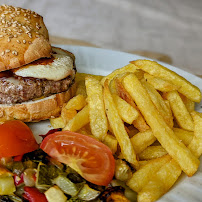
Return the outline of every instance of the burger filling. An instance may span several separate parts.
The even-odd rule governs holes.
[[[14,104],[36,99],[38,98],[50,96],[50,95],[63,92],[68,90],[74,82],[75,74],[76,70],[74,66],[74,60],[72,57],[58,51],[58,49],[55,49],[53,54],[51,58],[47,59],[41,59],[20,68],[3,72],[0,73],[0,104]]]

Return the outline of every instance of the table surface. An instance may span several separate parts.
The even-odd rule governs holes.
[[[159,58],[180,68],[197,75],[202,75],[201,59],[202,53],[202,0],[166,0],[168,1],[156,0],[151,1],[143,0],[57,0],[33,0],[0,0],[0,4],[7,4],[32,9],[44,17],[44,21],[49,31],[52,42],[58,42],[66,44],[87,45],[136,53]]]

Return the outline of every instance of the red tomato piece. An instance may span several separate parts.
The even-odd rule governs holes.
[[[10,121],[3,123],[0,127],[0,157],[8,157],[21,155],[32,151],[37,149],[38,145],[34,137],[32,132],[28,126],[24,123],[20,121],[16,120],[12,120],[14,121]]]
[[[26,199],[30,202],[48,202],[45,196],[46,195],[40,192],[39,191],[37,188],[31,187],[24,187],[24,193],[23,197]]]
[[[107,146],[91,137],[77,133],[72,132],[68,131],[63,131],[59,132],[56,132],[46,137],[42,142],[40,148],[50,156],[61,162],[66,164],[78,172],[82,177],[88,181],[97,185],[102,185],[107,186],[112,179],[114,175],[115,165],[115,161],[111,151]]]

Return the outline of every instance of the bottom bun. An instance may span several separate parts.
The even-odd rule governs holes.
[[[61,93],[55,94],[45,98],[36,100],[34,101],[30,101],[18,104],[8,105],[4,104],[0,104],[0,123],[2,123],[9,120],[20,120],[24,122],[38,122],[38,121],[47,119],[59,116],[63,105],[65,103],[71,98],[75,95],[76,88],[76,84],[73,84],[68,91],[63,92]]]

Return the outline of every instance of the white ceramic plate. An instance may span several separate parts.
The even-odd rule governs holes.
[[[87,47],[73,46],[61,45],[63,46],[57,46],[65,49],[70,51],[75,54],[76,58],[76,65],[78,72],[89,73],[100,75],[106,75],[110,73],[114,70],[118,68],[122,67],[129,63],[129,61],[139,59],[143,59],[145,58],[137,55],[121,52],[115,51],[96,48]],[[158,201],[165,202],[171,202],[175,201],[180,202],[180,201],[187,202],[195,202],[202,201],[202,166],[200,166],[199,170],[193,177],[189,178],[183,174],[177,182],[173,188]],[[176,72],[180,75],[184,77],[192,83],[200,88],[202,92],[202,79],[182,70],[167,64],[161,63],[168,68]],[[39,123],[29,124],[38,141],[41,140],[38,134],[45,134],[51,128],[49,121],[44,121]],[[202,112],[202,102],[196,106],[196,110]]]

